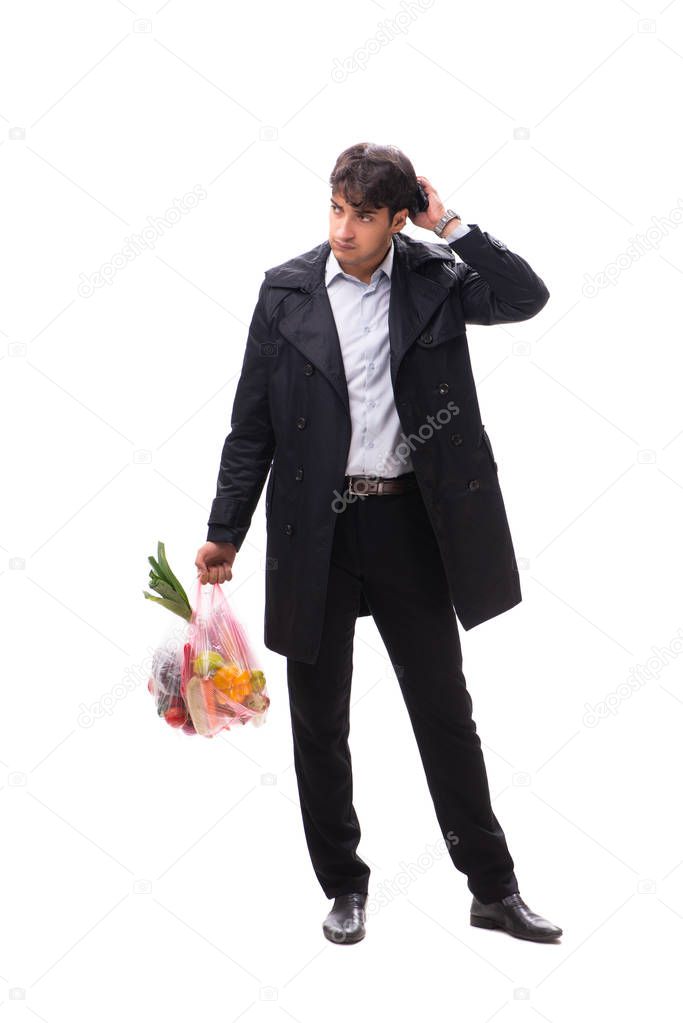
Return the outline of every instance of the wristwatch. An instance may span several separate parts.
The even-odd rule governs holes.
[[[448,222],[455,218],[460,219],[459,215],[451,209],[447,209],[444,214],[436,224],[433,229],[437,236],[441,237]]]

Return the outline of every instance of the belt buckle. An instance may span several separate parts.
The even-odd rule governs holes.
[[[378,492],[377,490],[372,488],[377,486],[377,482],[369,477],[360,475],[352,475],[349,477],[348,492],[352,495],[362,498]],[[357,491],[356,487],[360,483],[362,488]]]

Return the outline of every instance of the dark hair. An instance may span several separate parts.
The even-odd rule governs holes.
[[[338,157],[330,177],[330,183],[333,193],[341,192],[347,202],[356,207],[388,207],[390,222],[397,211],[407,208],[411,216],[419,211],[416,203],[418,183],[413,164],[401,150],[391,145],[379,145],[363,142],[348,147]]]

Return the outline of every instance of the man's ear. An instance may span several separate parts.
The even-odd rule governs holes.
[[[405,226],[407,219],[408,209],[403,210],[399,211],[394,216],[400,218],[394,222],[392,230],[399,231]]]

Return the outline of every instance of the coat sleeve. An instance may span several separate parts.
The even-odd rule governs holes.
[[[266,281],[261,286],[248,333],[240,377],[236,389],[231,416],[231,429],[224,442],[217,481],[216,496],[212,503],[208,524],[207,540],[218,542],[232,542],[239,549],[249,529],[254,511],[260,497],[273,457],[275,442],[269,407],[269,383],[276,350],[270,339],[270,327],[266,310]]]
[[[464,261],[454,266],[466,323],[489,325],[527,320],[537,314],[545,305],[549,298],[549,292],[544,282],[523,258],[510,250],[505,244],[481,229],[475,224],[469,224],[470,231],[451,242],[449,246]]]

